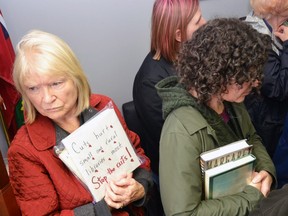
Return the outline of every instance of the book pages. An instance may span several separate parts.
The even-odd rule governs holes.
[[[204,152],[200,154],[200,163],[202,171],[203,172],[208,169],[213,168],[218,166],[241,158],[251,154],[252,152],[252,146],[247,143],[245,139],[244,139],[226,145],[221,147]]]

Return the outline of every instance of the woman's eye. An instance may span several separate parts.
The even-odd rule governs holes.
[[[61,87],[63,85],[64,81],[56,81],[58,82],[54,82],[50,85],[52,88],[56,88],[56,89]]]
[[[28,90],[31,92],[36,92],[39,88],[35,86],[31,87],[28,87]]]
[[[61,84],[61,82],[56,82],[52,83],[52,86],[56,86]]]

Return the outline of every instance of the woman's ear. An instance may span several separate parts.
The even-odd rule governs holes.
[[[175,37],[176,41],[178,41],[180,44],[182,42],[181,33],[180,29],[177,29],[175,33]]]

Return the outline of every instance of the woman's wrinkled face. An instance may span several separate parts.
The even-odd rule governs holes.
[[[38,112],[56,122],[58,122],[64,119],[74,115],[76,109],[78,96],[76,87],[72,80],[67,78],[63,76],[49,75],[40,75],[32,71],[26,78],[23,83],[25,93]]]
[[[281,13],[275,14],[277,15],[271,15],[266,18],[266,19],[271,26],[274,31],[277,31],[280,26],[288,20],[288,10],[286,11],[285,11]]]
[[[206,23],[206,20],[202,17],[202,13],[201,12],[200,7],[199,7],[196,13],[192,19],[190,21],[187,26],[187,30],[186,32],[187,36],[187,40],[191,39],[192,36],[195,31],[200,27]]]
[[[226,92],[221,95],[222,99],[229,102],[234,102],[239,103],[243,102],[245,98],[251,91],[253,87],[257,87],[259,85],[259,81],[257,80],[253,81],[245,82],[242,84],[241,85],[235,82],[231,84],[228,85],[227,88]]]

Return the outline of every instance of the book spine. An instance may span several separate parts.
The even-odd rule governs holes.
[[[206,170],[213,168],[226,163],[239,159],[252,153],[252,145],[246,148],[236,151],[221,156],[208,161],[203,161],[205,160],[200,159],[200,162],[202,173]]]
[[[207,164],[203,161],[205,160],[200,159],[200,165],[202,177],[202,180],[204,180],[204,174],[206,169],[205,164]]]

